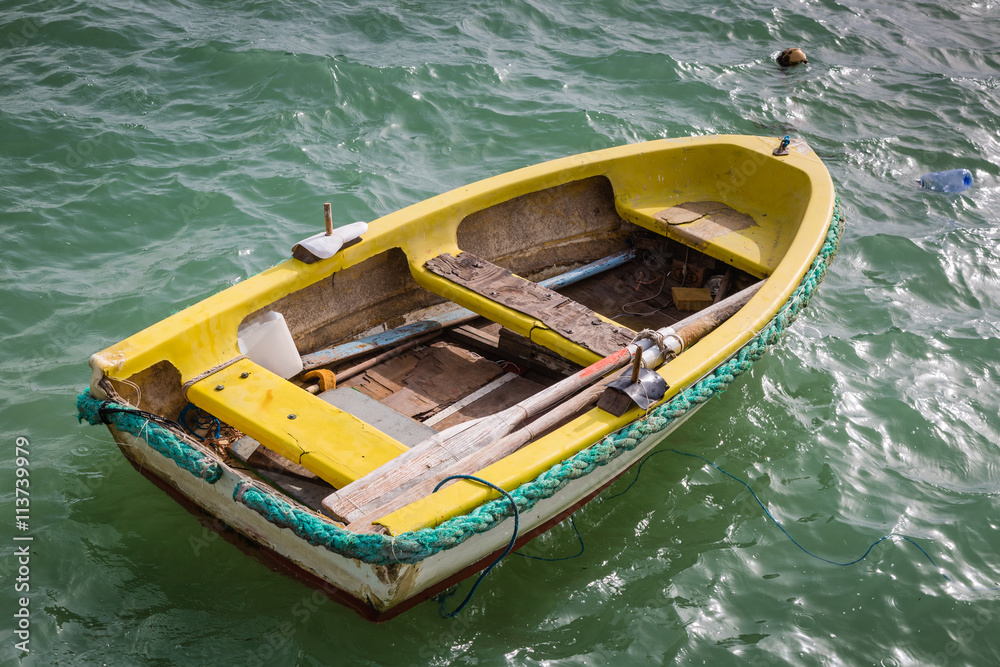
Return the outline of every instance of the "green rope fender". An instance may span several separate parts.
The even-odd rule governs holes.
[[[539,500],[551,497],[573,480],[580,478],[637,446],[642,440],[663,430],[694,407],[723,391],[777,342],[806,305],[824,276],[840,242],[843,223],[838,197],[825,242],[810,268],[788,300],[764,328],[736,354],[705,377],[641,419],[612,434],[510,492],[520,512],[531,510]],[[323,547],[342,556],[372,564],[415,563],[462,543],[474,535],[491,530],[514,513],[505,497],[486,503],[467,514],[449,519],[437,527],[413,531],[394,537],[375,534],[356,534],[318,514],[290,502],[268,487],[244,478],[234,488],[234,500],[253,510],[275,525],[288,529],[311,544]],[[136,430],[125,429],[134,434],[141,428],[148,442],[153,431],[163,431],[176,440],[167,429],[155,423],[135,419],[139,424]],[[95,424],[104,420],[85,415],[83,405],[94,412],[87,400],[100,407],[100,403],[84,392],[77,403],[82,417]],[[174,456],[157,449],[186,469]],[[181,441],[182,445],[201,454],[189,444]],[[126,413],[115,417],[116,426],[120,417],[131,416]]]
[[[143,439],[156,451],[175,462],[179,467],[213,484],[219,480],[224,472],[220,463],[165,427],[149,419],[154,415],[149,415],[131,406],[119,404],[109,401],[99,401],[93,397],[88,389],[83,391],[77,398],[78,421],[86,421],[92,425],[105,424],[112,424],[119,430]]]

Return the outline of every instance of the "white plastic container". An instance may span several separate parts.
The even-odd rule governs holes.
[[[275,374],[287,379],[301,372],[303,368],[303,364],[283,315],[274,311],[268,311],[262,315],[239,326],[238,331],[238,346],[241,353],[247,356],[250,360]]]

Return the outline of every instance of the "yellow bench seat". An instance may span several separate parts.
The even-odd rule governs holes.
[[[335,487],[340,488],[360,478],[407,450],[406,446],[350,414],[341,410],[248,360],[244,359],[191,386],[187,395],[191,402],[248,435],[284,457],[305,467]]]
[[[782,224],[778,215],[769,216],[765,214],[753,216],[737,211],[725,204],[715,201],[687,201],[673,205],[657,204],[631,208],[618,201],[619,214],[629,221],[667,236],[759,278],[764,278],[770,275],[784,256],[794,236],[796,227]]]

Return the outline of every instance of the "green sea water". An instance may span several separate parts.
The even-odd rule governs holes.
[[[993,1],[953,3],[811,0],[780,6],[747,0],[714,3],[503,0],[498,2],[132,1],[1,1],[0,14],[0,660],[4,665],[607,665],[994,665],[1000,663],[1000,175],[1000,5]],[[669,445],[707,458],[750,484],[773,515],[804,548],[835,562],[853,561],[885,534],[864,560],[844,568],[811,558],[781,533],[743,486],[696,459],[666,452],[650,459],[628,494],[629,475],[575,516],[586,550],[574,560],[547,562],[511,557],[489,576],[461,616],[448,620],[429,602],[384,625],[371,625],[222,540],[130,468],[104,429],[77,425],[73,400],[89,380],[88,355],[286,258],[292,244],[321,226],[321,203],[332,201],[337,221],[368,220],[472,181],[544,160],[630,142],[715,133],[802,137],[822,156],[838,185],[847,222],[839,256],[809,308],[775,350],[675,434]],[[962,194],[923,193],[913,181],[927,171],[970,168],[977,183]],[[27,442],[31,508],[26,531],[16,528],[16,438]],[[580,549],[572,527],[565,522],[523,552],[561,558]],[[772,57],[788,45],[805,48],[810,64],[783,72]],[[18,649],[20,597],[29,598],[30,653]]]

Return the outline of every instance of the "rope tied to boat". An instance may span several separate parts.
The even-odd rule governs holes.
[[[188,389],[196,383],[213,375],[238,362],[248,358],[246,354],[242,354],[221,363],[197,375],[185,382],[182,386],[182,394],[186,400],[187,398]]]
[[[664,334],[663,334],[657,330],[647,329],[640,330],[630,343],[631,344],[636,344],[642,340],[651,340],[659,349],[663,350],[666,344]]]
[[[471,600],[476,590],[485,577],[513,550],[518,536],[520,525],[520,517],[517,504],[507,491],[489,481],[472,475],[462,474],[455,474],[447,477],[439,482],[434,488],[434,492],[438,491],[444,484],[452,480],[465,479],[484,485],[503,495],[509,502],[513,512],[514,525],[510,540],[506,548],[479,576],[464,600],[451,612],[444,612],[444,606],[451,594],[439,596],[439,613],[446,618],[456,617]]]
[[[95,399],[87,389],[77,398],[78,421],[84,420],[93,425],[102,424],[114,426],[116,430],[141,438],[156,451],[173,461],[181,468],[211,484],[215,483],[223,476],[223,464],[173,430],[181,430],[178,425],[163,417],[111,399],[103,400]]]

